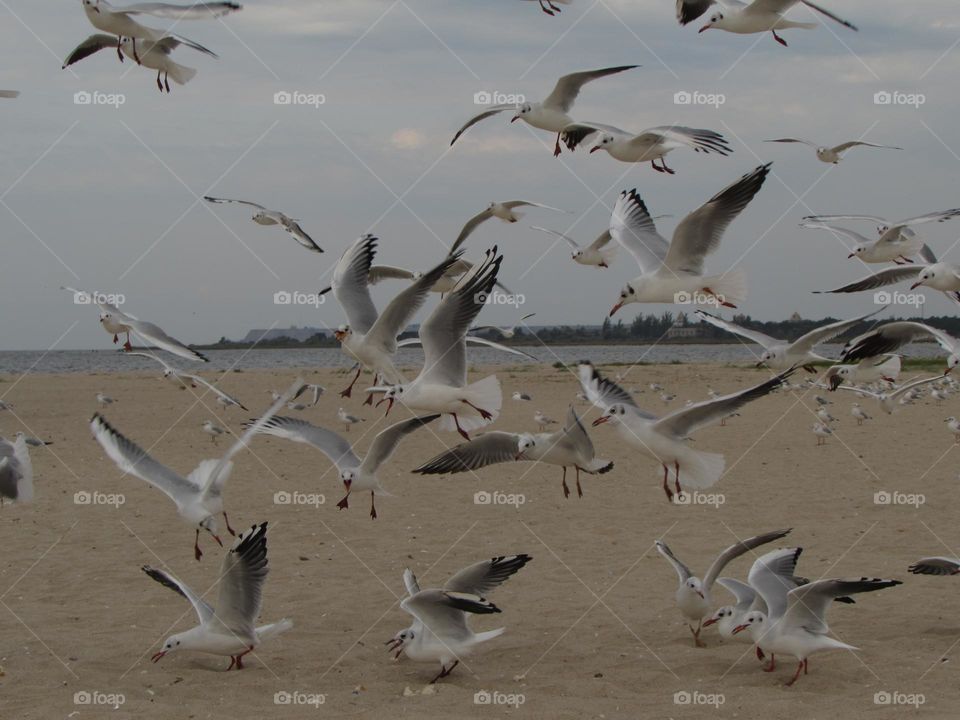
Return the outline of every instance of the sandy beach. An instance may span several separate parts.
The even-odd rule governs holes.
[[[0,566],[2,716],[9,718],[163,718],[450,717],[621,718],[904,717],[917,701],[926,717],[955,717],[960,694],[953,664],[960,636],[956,578],[910,576],[906,567],[924,555],[955,555],[958,519],[956,449],[943,418],[960,412],[960,399],[937,408],[929,397],[888,417],[864,402],[874,419],[860,428],[849,414],[851,394],[831,394],[839,426],[825,446],[816,448],[812,394],[781,393],[749,405],[738,418],[696,434],[696,447],[727,454],[727,473],[713,489],[715,504],[670,505],[659,486],[659,466],[620,446],[611,427],[590,429],[599,455],[616,461],[612,473],[583,479],[584,497],[563,499],[558,468],[519,463],[451,476],[414,476],[409,470],[460,439],[455,434],[420,431],[405,441],[381,477],[392,496],[378,499],[379,520],[369,519],[367,498],[355,497],[347,511],[336,510],[343,489],[325,456],[309,447],[262,436],[240,455],[226,490],[226,507],[236,528],[269,520],[269,571],[262,620],[293,619],[296,629],[258,649],[242,672],[224,672],[229,659],[185,652],[149,662],[165,636],[195,624],[190,604],[141,573],[142,564],[162,567],[201,591],[215,583],[223,551],[202,537],[203,561],[192,559],[193,534],[164,495],[117,469],[92,439],[88,426],[100,390],[118,401],[102,411],[114,426],[182,475],[227,448],[225,438],[215,448],[199,426],[210,417],[238,432],[243,421],[267,408],[267,390],[286,388],[298,372],[231,372],[217,382],[252,409],[221,412],[210,396],[199,399],[149,374],[2,376],[0,392],[15,409],[0,414],[0,432],[9,437],[21,429],[56,443],[32,450],[37,500],[0,510],[4,550]],[[829,617],[834,634],[862,650],[815,655],[795,688],[784,688],[796,664],[785,657],[774,673],[763,673],[749,645],[724,643],[712,629],[705,630],[706,649],[695,648],[674,602],[675,572],[653,547],[659,537],[700,574],[722,548],[747,535],[792,526],[786,544],[805,547],[798,571],[808,577],[892,577],[905,585],[857,597],[857,605],[833,607]],[[503,614],[472,619],[474,629],[508,628],[426,693],[437,666],[390,659],[383,643],[410,621],[399,605],[404,567],[414,569],[424,587],[438,586],[456,570],[487,557],[526,552],[534,561],[490,595]],[[645,408],[658,413],[706,397],[707,386],[724,393],[761,381],[767,371],[722,366],[662,365],[633,367],[624,381]],[[533,431],[535,409],[561,421],[578,388],[573,371],[542,366],[498,369],[506,399],[497,429]],[[329,389],[316,408],[288,413],[334,429],[339,406],[367,419],[348,434],[364,450],[384,423],[381,413],[337,396],[347,379],[343,372],[304,370],[298,374]],[[480,491],[515,496],[516,504],[476,504]],[[646,386],[656,381],[678,396],[668,407]],[[723,574],[745,579],[752,556],[735,561]],[[514,389],[531,393],[533,402],[511,401]],[[731,600],[719,586],[713,593],[719,605]],[[598,410],[576,403],[591,421]]]

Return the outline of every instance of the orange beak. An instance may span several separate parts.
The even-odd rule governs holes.
[[[610,416],[604,415],[599,417],[593,421],[592,426],[595,427],[608,422]]]
[[[748,628],[748,625],[742,624],[732,630],[732,634],[737,634],[744,630]]]
[[[612,317],[618,310],[622,308],[623,304],[623,302],[622,301],[615,304],[609,313],[608,317]]]
[[[703,627],[708,627],[718,622],[718,620],[714,618],[711,618],[704,622]]]
[[[151,657],[151,661],[154,663],[158,662],[161,658],[165,656],[166,652],[165,651],[161,651],[156,653]]]

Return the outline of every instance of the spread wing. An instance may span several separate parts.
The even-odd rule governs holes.
[[[462,443],[435,456],[412,471],[421,474],[451,474],[479,469],[490,465],[514,461],[518,460],[519,444],[522,435],[499,431],[493,431],[484,434],[468,442]]]
[[[260,613],[262,604],[262,588],[268,573],[267,546],[267,522],[263,522],[239,537],[233,547],[226,553],[221,568],[220,583],[215,617],[229,630],[243,639],[253,636],[256,621]]]
[[[347,315],[352,330],[365,335],[377,320],[378,314],[369,292],[369,274],[373,258],[376,253],[378,240],[375,236],[367,234],[361,237],[349,248],[344,252],[335,269],[331,283],[334,295]]]
[[[378,434],[371,445],[361,465],[361,470],[366,473],[373,474],[393,453],[403,438],[440,417],[439,413],[425,416],[416,417],[393,424]]]
[[[63,62],[62,69],[67,67],[96,53],[105,48],[116,48],[118,39],[114,36],[103,34],[95,34],[88,37],[73,50],[71,52]]]
[[[669,251],[669,243],[657,232],[652,216],[634,188],[633,190],[621,192],[612,214],[609,229],[611,237],[634,256],[644,274],[651,273],[662,266]]]
[[[128,317],[125,322],[129,326],[131,331],[145,341],[153,345],[185,359],[204,362],[209,362],[208,358],[201,353],[192,349],[169,335],[161,328],[154,323],[132,319]]]
[[[217,18],[242,9],[241,5],[235,2],[203,2],[186,5],[155,2],[151,3],[139,3],[114,9],[111,11],[126,14],[148,14],[153,16],[179,20],[196,20]]]
[[[766,533],[745,539],[728,547],[714,560],[703,579],[704,586],[709,589],[713,584],[727,565],[736,558],[756,548],[768,543],[781,539],[789,534],[792,529],[786,529]]]
[[[515,109],[516,105],[504,104],[490,106],[489,108],[473,117],[457,131],[450,143],[451,147],[463,133],[478,122],[498,114],[506,110]]]
[[[501,556],[479,562],[461,570],[451,577],[444,586],[445,591],[477,595],[483,597],[511,577],[533,559],[527,553],[510,556]]]
[[[148,576],[164,586],[172,590],[190,602],[197,614],[200,624],[206,624],[214,615],[214,609],[198,595],[192,591],[190,587],[165,571],[145,565],[141,568]]]
[[[701,310],[696,310],[694,314],[699,319],[725,331],[741,336],[760,345],[768,350],[781,343],[781,341],[758,331],[752,330],[741,326]]]
[[[637,65],[626,65],[573,73],[560,77],[550,95],[542,102],[542,107],[561,111],[567,113],[571,109],[583,86],[590,81],[638,67]]]
[[[910,265],[912,266],[899,266],[885,269],[877,273],[836,289],[825,291],[813,291],[817,294],[829,293],[850,293],[879,288],[907,280],[914,280],[918,277],[924,266]]]

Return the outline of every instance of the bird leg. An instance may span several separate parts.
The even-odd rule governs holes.
[[[675,171],[667,166],[665,162],[665,158],[661,156],[660,160],[662,168],[662,171],[666,173],[671,175],[675,174]]]
[[[134,58],[138,65],[142,64],[137,52],[136,43],[136,37],[131,38],[132,42],[132,50]]]
[[[459,660],[455,660],[449,669],[443,666],[441,667],[441,671],[436,677],[431,680],[430,684],[434,684],[439,680],[448,676],[459,663]]]
[[[679,496],[683,494],[680,484],[679,480],[679,476],[680,470],[678,461],[675,461],[675,486],[677,495]]]
[[[760,646],[756,646],[756,652],[757,658],[759,661],[763,661],[765,659],[765,655],[763,651]]]
[[[773,672],[776,666],[775,659],[775,655],[771,653],[770,659],[770,663],[762,669],[765,672]]]
[[[656,161],[655,160],[651,160],[651,165],[653,169],[661,173],[665,171],[660,167],[656,165]]]
[[[455,422],[456,428],[459,434],[468,441],[470,440],[469,434],[460,427],[459,422],[457,415],[453,412],[452,416]]]
[[[672,502],[673,498],[673,493],[669,487],[668,482],[668,469],[666,465],[663,465],[664,472],[663,487],[668,499],[668,502]]]
[[[355,376],[353,380],[350,384],[345,390],[341,391],[340,396],[347,398],[351,397],[352,389],[358,380],[362,371],[362,365],[360,365]]]
[[[778,35],[775,30],[771,30],[772,33],[775,40],[779,43],[785,47],[788,47],[787,42]]]
[[[700,634],[702,626],[702,619],[698,624],[698,625],[695,631],[692,626],[688,626],[694,638],[695,646],[699,648],[703,648],[707,647],[705,643],[700,639]]]
[[[113,343],[116,344],[118,343],[119,339],[117,334],[114,334],[113,339]]]
[[[547,7],[546,3],[553,7],[549,0],[540,0],[540,6],[543,12],[551,16],[554,16],[554,11]]]
[[[156,79],[156,83],[160,92],[162,93],[163,91],[163,85],[161,81],[161,77],[162,71],[158,70],[157,78]]]
[[[230,668],[234,667],[233,660],[235,660],[235,669],[239,670],[243,669],[242,657],[249,653],[253,650],[253,646],[250,646],[247,650],[240,654],[235,657],[231,656],[232,660]]]
[[[124,57],[121,49],[122,43],[122,37],[118,35],[117,44],[117,51],[118,57],[121,63],[124,62]]]
[[[576,470],[576,485],[579,499],[583,497],[583,493],[581,488],[579,475],[580,471],[579,466],[575,466]]]
[[[564,466],[563,469],[562,487],[565,498],[568,498],[570,493],[565,479],[567,470],[566,466]]]
[[[477,411],[481,416],[485,420],[490,420],[494,417],[490,412],[478,407],[474,405],[470,402],[466,400],[461,400],[461,402],[467,405]]]
[[[125,350],[130,351],[133,349],[130,340],[130,334],[129,329],[126,333],[126,339],[123,347],[124,347]]]
[[[227,529],[231,536],[236,536],[236,532],[231,528],[228,517],[226,511],[222,512],[222,513],[226,525],[226,529]]]
[[[786,686],[792,686],[796,682],[799,677],[801,669],[806,676],[807,672],[807,662],[809,662],[805,659],[799,662],[797,669],[793,677],[790,681],[786,683]]]
[[[343,509],[347,509],[349,506],[348,501],[350,493],[349,490],[346,495],[337,503],[337,508],[342,510]]]
[[[373,406],[373,394],[369,394],[363,404]],[[379,386],[380,384],[381,377],[378,372],[374,377],[374,386]]]
[[[164,83],[166,90],[167,93],[169,94],[171,91],[168,78],[168,72],[164,72]]]
[[[370,515],[371,519],[377,519],[377,514],[375,506],[375,496],[373,491],[371,491],[371,506]]]
[[[195,560],[200,561],[203,554],[199,547],[199,527],[196,531],[195,546],[194,545],[195,555]]]
[[[561,134],[559,131],[557,134],[555,146],[553,154],[555,158],[561,154],[560,139]]]

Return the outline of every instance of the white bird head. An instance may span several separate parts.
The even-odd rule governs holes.
[[[689,592],[698,595],[701,599],[705,599],[704,591],[701,580],[696,577],[689,577],[684,583],[684,588]]]
[[[89,10],[97,13],[101,13],[99,6],[101,0],[82,0],[82,4],[85,10]]]
[[[618,301],[610,311],[608,317],[611,317],[626,304],[634,302],[640,302],[637,298],[637,291],[630,282],[621,290]],[[637,279],[642,281],[642,278]]]
[[[349,492],[352,485],[356,477],[355,469],[346,469],[341,472],[340,477],[345,489]]]
[[[511,123],[517,120],[522,118],[532,112],[533,108],[532,103],[524,103],[517,106],[515,114],[511,120]]]
[[[704,622],[703,627],[708,627],[722,621],[724,618],[731,617],[735,611],[732,606],[725,606],[720,608],[709,618]]]
[[[221,547],[223,546],[222,542],[218,535],[218,525],[216,519],[213,515],[207,515],[198,522],[198,527],[208,532]]]
[[[612,143],[615,141],[615,137],[611,133],[601,132],[594,146],[589,151],[590,154],[598,150],[607,148]]]
[[[408,628],[399,632],[392,638],[385,643],[388,652],[395,652],[395,659],[399,657],[407,643],[411,642],[414,638],[415,634],[413,628]]]
[[[915,283],[911,286],[911,290],[923,285],[935,286],[936,277],[947,274],[947,268],[941,263],[934,263],[924,268],[920,273]]]
[[[623,417],[626,413],[626,407],[622,404],[614,404],[609,407],[606,413],[597,418],[591,425],[596,426],[606,423],[615,423],[620,422]]]
[[[777,358],[776,352],[771,350],[767,350],[762,353],[756,366],[758,368],[771,363]]]
[[[339,326],[334,332],[334,335],[337,340],[342,343],[353,333],[349,325],[344,324]]]
[[[725,18],[724,13],[719,11],[711,15],[707,24],[698,30],[698,34],[712,28],[723,28],[725,25]]]
[[[848,259],[862,255],[868,248],[868,246],[863,244],[857,244],[848,255]]]
[[[763,628],[766,622],[766,618],[765,614],[759,611],[750,611],[744,618],[742,623],[732,630],[733,634],[736,634],[751,627]]]
[[[518,451],[515,457],[517,461],[523,459],[524,453],[536,445],[534,437],[528,434],[522,434],[519,439],[518,444]]]
[[[947,363],[947,368],[944,374],[950,373],[960,362],[960,356],[955,354],[951,354],[948,358]]]
[[[167,654],[179,650],[190,649],[190,640],[189,631],[175,634],[166,639],[162,650],[154,654],[151,658],[152,662],[156,663]],[[89,0],[85,0],[87,3]]]

